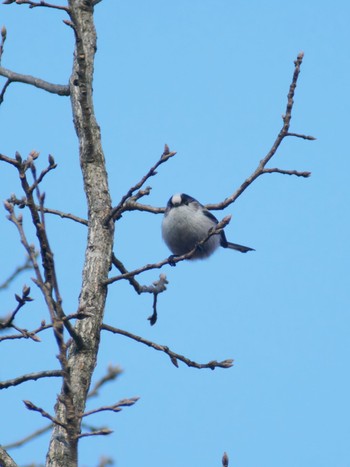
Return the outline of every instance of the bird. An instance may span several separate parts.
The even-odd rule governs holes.
[[[243,253],[256,250],[252,248],[233,243],[227,241],[226,236],[223,229],[220,233],[211,236],[203,244],[197,245],[207,237],[210,230],[218,224],[218,219],[198,201],[193,197],[183,193],[176,193],[169,200],[166,207],[162,223],[162,237],[168,247],[175,257],[188,253],[198,245],[197,249],[190,259],[204,259],[212,255],[219,246],[239,251]]]

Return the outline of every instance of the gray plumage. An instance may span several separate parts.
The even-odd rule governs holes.
[[[210,229],[215,226],[218,222],[215,216],[196,200],[190,196],[182,193],[174,195],[169,199],[162,223],[162,235],[165,242],[174,255],[181,255],[187,253],[193,249],[198,243],[206,238]],[[219,234],[212,235],[203,245],[201,245],[190,259],[204,259],[211,255],[219,246],[236,250],[245,253],[254,249],[233,243],[227,241],[224,231]]]

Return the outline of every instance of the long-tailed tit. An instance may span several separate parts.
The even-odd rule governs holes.
[[[162,235],[165,242],[173,254],[178,256],[187,253],[193,249],[195,245],[202,241],[208,236],[209,230],[217,225],[218,221],[215,216],[200,203],[190,196],[182,193],[173,195],[168,201],[162,224]],[[249,251],[255,251],[251,248],[233,243],[227,241],[224,231],[218,234],[212,235],[204,244],[200,245],[194,254],[190,259],[204,259],[211,255],[219,246],[236,250],[245,253]]]

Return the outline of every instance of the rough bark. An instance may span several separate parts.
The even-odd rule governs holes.
[[[53,431],[47,456],[47,467],[69,467],[77,465],[77,447],[81,426],[81,416],[84,411],[87,394],[96,362],[103,316],[107,292],[107,288],[103,281],[107,279],[111,261],[114,229],[112,224],[106,227],[104,222],[110,211],[111,205],[105,161],[101,143],[100,130],[94,115],[92,89],[94,62],[96,47],[96,34],[93,19],[93,2],[85,0],[69,0],[70,14],[76,40],[73,69],[70,81],[70,92],[74,123],[79,141],[80,161],[88,207],[88,236],[79,305],[81,311],[86,310],[92,313],[92,317],[77,321],[76,331],[83,340],[83,346],[79,347],[74,341],[68,355],[69,377],[69,387],[63,387],[56,406],[56,418],[68,425],[69,430],[56,425]],[[75,413],[71,414],[65,401],[68,390],[73,401]]]

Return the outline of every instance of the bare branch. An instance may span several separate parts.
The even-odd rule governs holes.
[[[317,139],[313,136],[301,134],[288,132],[285,136],[288,136],[295,137],[307,140],[313,141]]]
[[[49,164],[46,168],[42,170],[38,178],[36,175],[36,168],[34,164],[30,164],[30,168],[33,176],[34,182],[29,188],[29,190],[31,193],[35,190],[38,189],[39,184],[43,181],[44,177],[52,170],[56,168],[57,166],[52,155],[48,155]],[[40,154],[35,151],[30,152],[30,156],[36,159],[39,155]],[[40,192],[37,192],[38,198],[40,201]],[[41,201],[39,208],[40,210],[42,207],[43,201],[42,203]]]
[[[44,433],[50,431],[53,425],[51,423],[35,431],[29,435],[15,442],[4,445],[3,446],[4,449],[11,449],[19,447],[34,439]]]
[[[26,260],[24,262],[21,266],[18,266],[10,276],[1,284],[0,285],[0,290],[6,289],[10,284],[22,271],[32,269],[30,258],[27,256]]]
[[[103,435],[108,435],[113,433],[113,431],[107,428],[105,428],[100,430],[99,430],[88,433],[82,433],[76,436],[77,439],[80,439],[85,437]]]
[[[115,379],[122,371],[118,366],[110,366],[108,369],[107,375],[103,377],[97,382],[92,390],[88,393],[87,398],[90,398],[98,395],[98,389],[107,382]],[[46,432],[51,430],[53,425],[52,423],[51,423],[37,430],[23,438],[14,442],[3,446],[4,449],[11,449],[19,447],[36,438],[42,434]],[[0,459],[1,461],[1,454]]]
[[[4,25],[1,29],[1,34],[0,51],[0,64],[1,62],[2,56],[4,52],[4,46],[7,36],[7,31],[5,26]]]
[[[117,220],[120,216],[123,211],[123,207],[125,202],[130,198],[134,192],[140,189],[149,178],[157,174],[156,169],[162,164],[168,161],[172,157],[176,155],[176,152],[170,152],[169,148],[166,144],[162,155],[155,165],[143,176],[141,180],[128,190],[128,191],[121,199],[117,206],[112,209],[111,213],[107,217],[105,221],[106,226],[112,219]],[[148,194],[150,189],[148,187],[148,191],[143,194]],[[141,196],[137,196],[135,200],[139,198]]]
[[[118,276],[112,277],[105,281],[106,284],[110,284],[123,279],[128,279],[149,270],[154,269],[159,269],[168,264],[172,266],[176,265],[176,263],[189,259],[196,253],[197,249],[207,241],[210,237],[219,233],[227,226],[231,219],[230,215],[223,218],[215,227],[209,231],[207,237],[200,242],[189,252],[185,254],[178,256],[173,255],[157,263],[152,264],[148,264],[140,268],[134,270],[130,272],[122,274]]]
[[[87,226],[89,222],[85,219],[79,217],[70,213],[66,213],[58,210],[45,207],[42,207],[43,212],[46,213],[56,215],[62,218],[66,218],[82,224]],[[15,196],[16,195],[10,195],[12,196],[6,200],[11,203],[20,207],[21,209],[28,205],[26,198],[24,197],[20,199]],[[42,208],[38,205],[35,205],[36,209],[39,210]]]
[[[62,85],[54,84],[32,76],[28,75],[20,74],[7,69],[3,67],[0,67],[0,76],[7,78],[11,82],[17,82],[31,85],[38,88],[46,91],[50,93],[56,94],[60,96],[70,96],[70,90],[68,85]],[[10,84],[8,82],[7,86]]]
[[[8,89],[9,85],[13,82],[12,80],[8,79],[5,83],[2,90],[0,94],[0,106],[3,103],[5,94],[7,89]]]
[[[311,172],[306,172],[308,171],[301,172],[294,170],[287,170],[276,168],[264,168],[262,173],[278,173],[288,175],[294,175],[300,177],[308,178],[311,174]]]
[[[155,281],[150,286],[141,285],[134,277],[130,277],[127,279],[134,288],[138,294],[145,293],[153,293],[153,314],[148,318],[151,325],[155,324],[157,320],[157,302],[158,294],[164,292],[168,283],[166,275],[160,273],[159,280]],[[120,260],[116,258],[114,254],[112,256],[112,262],[118,269],[122,274],[128,274],[128,271]]]
[[[0,341],[21,339],[22,338],[31,339],[37,342],[41,342],[37,334],[45,330],[53,328],[54,324],[52,323],[47,324],[44,320],[39,327],[33,331],[29,331],[25,329],[21,329],[13,325],[11,326],[16,329],[20,334],[1,336]],[[83,319],[91,317],[91,314],[86,312],[79,312],[63,317],[62,320],[64,322],[73,319]]]
[[[37,2],[29,0],[6,0],[2,2],[4,3],[2,4],[10,4],[15,3],[19,5],[28,5],[30,9],[31,8],[40,7],[44,7],[56,9],[67,12],[69,14],[70,10],[68,7],[64,6],[56,5],[48,3],[47,2],[42,0],[42,1]]]
[[[85,412],[82,416],[84,417],[97,413],[105,411],[110,411],[117,412],[121,411],[123,407],[131,406],[135,404],[139,399],[139,397],[133,397],[128,399],[124,399],[110,406],[105,406]]]
[[[301,135],[289,132],[291,118],[294,101],[294,95],[304,54],[301,52],[294,63],[295,67],[292,80],[289,89],[285,114],[283,117],[283,125],[269,152],[266,155],[260,162],[256,169],[241,185],[233,194],[220,203],[212,204],[207,204],[206,208],[210,210],[220,210],[225,208],[236,201],[239,196],[260,176],[265,173],[272,173],[270,170],[265,168],[267,164],[276,153],[284,138],[288,136],[294,136],[310,140],[316,139],[314,137]],[[309,172],[287,171],[279,169],[272,171],[284,174],[307,177],[311,174]]]
[[[201,364],[193,361],[183,356],[172,351],[166,346],[160,345],[136,335],[120,329],[111,326],[106,324],[102,324],[102,329],[113,333],[123,335],[148,346],[156,350],[163,352],[168,355],[172,363],[178,368],[178,360],[186,364],[187,366],[195,368],[200,369],[208,368],[213,370],[218,367],[223,368],[228,368],[232,367],[233,363],[233,359],[229,359],[219,362],[215,361],[211,361],[205,364]]]
[[[12,386],[16,386],[25,382],[33,380],[35,381],[42,378],[53,377],[61,377],[62,375],[62,371],[60,370],[48,370],[46,371],[36,372],[34,373],[23,375],[19,377],[9,380],[2,382],[0,382],[0,390],[8,388]]]
[[[29,302],[33,300],[29,295],[30,291],[30,287],[29,287],[25,285],[22,290],[22,297],[15,293],[15,297],[18,303],[17,307],[15,309],[6,320],[2,321],[0,319],[0,330],[12,326],[12,323],[15,318],[16,315],[21,308],[29,301]]]
[[[112,255],[112,262],[115,267],[123,274],[127,274],[129,272],[125,267],[121,261],[116,257],[114,253]],[[128,280],[129,282],[133,287],[138,294],[141,294],[142,289],[142,285],[138,282],[136,280],[134,277],[129,277]]]
[[[43,262],[44,276],[44,280],[35,257],[33,247],[29,245],[22,224],[22,215],[16,217],[13,206],[9,201],[4,202],[5,207],[9,212],[9,220],[13,222],[16,226],[20,235],[21,241],[27,252],[33,265],[36,275],[36,280],[33,279],[40,289],[43,295],[49,311],[57,343],[60,349],[60,355],[63,360],[66,349],[63,339],[63,335],[62,322],[78,347],[83,345],[81,338],[71,325],[69,321],[62,321],[65,315],[62,306],[62,300],[59,289],[53,253],[50,246],[45,226],[43,206],[44,198],[41,194],[39,189],[39,185],[47,173],[56,167],[54,159],[50,154],[48,158],[49,164],[41,173],[37,179],[36,174],[36,170],[34,162],[39,156],[38,152],[32,151],[24,161],[18,152],[14,160],[0,154],[0,159],[16,167],[26,199],[26,203],[29,209],[38,240],[39,240],[41,257]],[[27,171],[30,167],[33,176],[34,182],[31,186],[27,177]],[[33,192],[35,191],[39,201],[39,211],[35,202]]]
[[[28,400],[23,400],[23,402],[29,411],[30,410],[35,411],[40,413],[44,418],[48,418],[51,422],[64,428],[66,428],[66,425],[58,420],[52,416],[47,412],[43,409],[37,406],[30,401]]]
[[[91,398],[98,395],[98,390],[107,382],[115,380],[122,372],[121,368],[118,366],[114,366],[110,365],[108,368],[107,374],[101,378],[101,379],[96,382],[92,390],[90,390],[87,397]]]
[[[123,212],[128,211],[134,211],[134,210],[152,213],[153,214],[160,214],[164,213],[166,208],[164,207],[157,207],[149,205],[145,205],[140,203],[135,202],[131,199],[127,201],[126,201],[124,206],[123,208]]]

